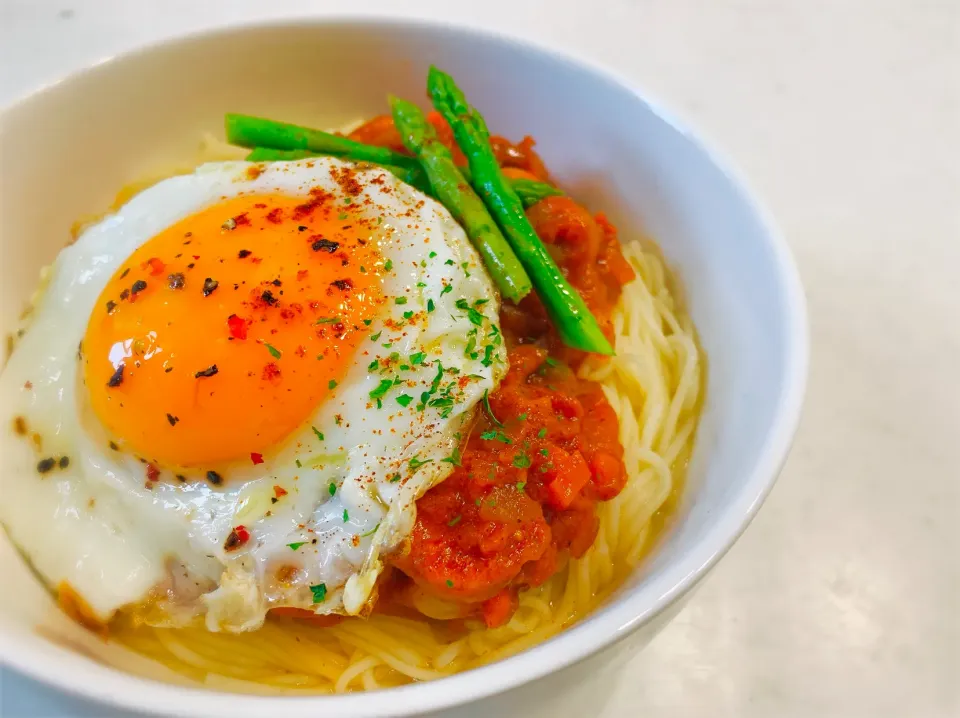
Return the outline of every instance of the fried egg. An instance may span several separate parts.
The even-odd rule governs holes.
[[[377,168],[321,159],[260,165],[238,162],[203,165],[190,175],[170,178],[144,191],[85,232],[58,255],[28,326],[0,379],[0,404],[10,430],[3,432],[0,521],[46,583],[78,598],[91,618],[105,623],[121,608],[153,625],[174,626],[203,621],[210,630],[242,631],[258,628],[271,608],[286,607],[352,615],[370,610],[383,556],[401,549],[415,519],[415,500],[452,471],[478,403],[505,373],[505,349],[500,338],[497,293],[462,229],[441,205]]]

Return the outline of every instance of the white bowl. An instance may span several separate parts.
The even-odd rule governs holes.
[[[461,28],[396,20],[309,20],[233,28],[184,38],[106,61],[42,90],[4,111],[0,128],[0,184],[3,188],[0,243],[1,328],[6,335],[36,282],[38,270],[57,255],[75,218],[106,208],[119,187],[158,168],[191,160],[202,132],[220,130],[226,110],[332,126],[384,112],[386,94],[424,98],[426,69],[432,62],[452,73],[497,132],[516,139],[530,133],[555,177],[575,197],[608,214],[626,238],[642,230],[656,239],[681,282],[708,361],[707,398],[685,493],[674,526],[653,555],[604,608],[548,642],[509,659],[447,679],[383,691],[331,697],[251,697],[188,686],[141,664],[121,649],[95,639],[63,617],[6,539],[0,539],[0,656],[10,667],[62,689],[133,709],[189,716],[306,715],[365,716],[405,715],[460,704],[515,687],[572,664],[637,631],[636,644],[648,641],[675,604],[719,559],[743,531],[769,491],[785,459],[799,417],[808,361],[805,305],[797,272],[787,246],[746,189],[696,137],[643,95],[608,72],[543,48]]]

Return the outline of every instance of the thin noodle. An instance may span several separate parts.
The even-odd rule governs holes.
[[[182,674],[215,687],[244,693],[295,692],[323,693],[375,689],[444,676],[511,656],[547,639],[583,617],[613,593],[651,547],[664,522],[662,514],[677,495],[696,432],[699,410],[703,400],[703,362],[689,318],[678,311],[661,258],[635,241],[624,245],[624,255],[637,272],[638,279],[624,287],[621,301],[612,318],[617,355],[610,360],[588,360],[580,370],[582,377],[598,382],[619,419],[628,482],[616,498],[597,507],[600,528],[594,544],[581,559],[572,560],[543,585],[521,593],[518,610],[505,626],[489,630],[476,620],[464,621],[465,633],[455,640],[440,640],[447,631],[434,631],[431,619],[419,621],[376,614],[367,619],[347,619],[327,629],[288,619],[269,619],[260,631],[250,634],[209,633],[200,628],[170,629],[118,624],[112,635],[130,648],[158,660]],[[215,154],[224,150],[209,142],[208,151]]]

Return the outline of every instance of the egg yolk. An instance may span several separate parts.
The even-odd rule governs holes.
[[[303,425],[338,384],[383,301],[380,278],[384,264],[378,248],[378,221],[358,216],[357,206],[315,190],[309,198],[253,194],[226,200],[182,220],[143,244],[110,279],[93,311],[81,347],[87,391],[93,411],[115,441],[143,458],[168,465],[199,467],[252,456],[277,443]]]

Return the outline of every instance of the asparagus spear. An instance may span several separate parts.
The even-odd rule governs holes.
[[[227,114],[225,119],[226,133],[228,142],[253,149],[246,159],[255,162],[294,160],[320,155],[330,155],[356,161],[367,161],[383,166],[402,180],[429,194],[429,185],[415,160],[385,148],[369,145],[325,132],[260,118],[235,114]],[[509,180],[526,208],[548,196],[563,194],[549,184],[524,179]],[[468,168],[460,168],[469,182],[472,178]]]
[[[240,114],[226,114],[225,119],[226,138],[232,144],[252,148],[260,147],[281,150],[307,150],[320,154],[337,156],[356,161],[365,161],[383,165],[392,165],[402,167],[417,167],[414,159],[386,148],[368,145],[327,132]]]
[[[508,178],[507,180],[522,202],[524,209],[528,208],[545,198],[551,196],[558,196],[563,194],[560,190],[550,184],[533,180],[514,178]]]
[[[414,153],[426,172],[435,195],[465,229],[470,239],[483,258],[488,271],[505,297],[515,302],[520,301],[531,289],[530,279],[481,200],[470,187],[454,163],[450,150],[440,142],[433,127],[415,104],[391,96],[390,103],[394,120],[406,148]]]
[[[500,226],[520,261],[528,271],[540,298],[564,342],[578,349],[612,356],[614,351],[583,299],[567,281],[536,234],[525,214],[520,198],[501,172],[489,142],[489,133],[481,115],[469,106],[463,93],[449,75],[431,66],[428,75],[428,91],[434,106],[449,123],[460,148],[468,159],[473,178],[473,185]]]
[[[308,150],[285,150],[262,147],[256,147],[245,157],[246,161],[255,162],[288,161],[304,159],[317,156],[317,154]]]

